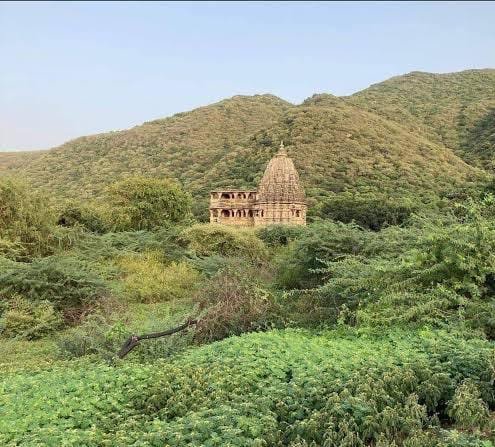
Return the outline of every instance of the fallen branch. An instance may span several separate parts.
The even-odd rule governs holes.
[[[138,345],[141,340],[158,338],[176,333],[181,331],[189,327],[198,323],[198,320],[194,319],[189,319],[181,325],[174,328],[169,329],[165,331],[148,334],[140,335],[131,335],[125,342],[120,350],[117,354],[119,358],[123,358],[132,350]]]

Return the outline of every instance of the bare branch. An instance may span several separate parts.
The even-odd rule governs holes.
[[[198,320],[194,319],[188,319],[186,322],[179,326],[161,332],[151,333],[152,334],[134,335],[130,336],[123,345],[119,352],[117,354],[119,358],[123,358],[138,345],[141,340],[158,338],[176,333],[181,331],[189,327],[198,323]]]

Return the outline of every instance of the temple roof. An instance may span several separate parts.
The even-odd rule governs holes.
[[[289,158],[282,141],[279,150],[275,156],[271,159],[267,166],[259,186],[258,191],[259,202],[279,202],[288,203],[293,202],[298,203],[305,202],[305,196],[304,191],[299,182],[299,177],[291,158]]]

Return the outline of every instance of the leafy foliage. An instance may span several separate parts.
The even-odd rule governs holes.
[[[5,265],[0,274],[0,294],[19,294],[34,302],[40,302],[48,300],[58,310],[84,307],[95,303],[103,296],[108,293],[106,284],[101,277],[90,264],[81,261],[75,258],[64,256],[53,256],[34,260],[31,264],[13,262]]]
[[[287,245],[291,242],[301,237],[305,232],[305,227],[301,226],[291,226],[280,224],[274,224],[272,225],[264,226],[258,229],[256,233],[259,238],[268,246],[272,247],[280,245]]]
[[[281,254],[277,261],[277,283],[281,286],[288,289],[299,288],[310,288],[320,284],[324,276],[320,270],[324,267],[326,261],[333,261],[347,255],[358,254],[363,248],[368,235],[357,226],[323,221],[314,224],[305,231],[302,236],[291,244],[286,252]]]
[[[57,224],[66,227],[72,227],[79,225],[90,232],[101,233],[107,232],[110,228],[110,210],[95,206],[93,203],[80,204],[72,200],[65,203],[59,213]]]
[[[42,337],[54,332],[62,326],[62,320],[61,315],[57,312],[49,301],[43,301],[36,303],[29,302],[20,296],[15,295],[9,299],[5,305],[6,309],[1,315],[0,320],[0,335],[4,337],[13,337],[32,340]]]
[[[172,300],[184,300],[191,296],[198,285],[199,279],[199,273],[188,264],[184,262],[177,263],[173,262],[165,266],[159,256],[155,253],[148,253],[140,256],[133,255],[122,258],[118,261],[119,266],[124,272],[123,289],[125,294],[132,300],[147,303]]]
[[[179,241],[185,246],[191,250],[198,256],[205,257],[215,255],[246,258],[255,261],[259,261],[266,257],[267,253],[263,242],[257,238],[253,229],[242,229],[215,224],[197,224],[185,229],[179,236]]]
[[[334,305],[346,305],[355,308],[359,306],[358,316],[361,323],[379,326],[390,324],[446,324],[453,321],[467,322],[468,326],[480,328],[488,335],[493,334],[493,323],[495,315],[493,311],[494,297],[493,273],[495,269],[493,254],[495,246],[495,230],[492,220],[483,216],[483,210],[486,206],[491,207],[492,197],[488,196],[481,204],[473,203],[463,206],[464,210],[457,219],[448,224],[444,221],[425,221],[421,232],[402,247],[395,257],[378,252],[370,256],[369,248],[362,249],[360,253],[334,260],[330,259],[320,271],[327,279],[325,283],[316,293],[325,298]],[[476,315],[481,308],[480,318]]]
[[[476,385],[470,381],[466,381],[458,386],[453,397],[448,406],[448,413],[454,420],[459,427],[465,429],[479,429],[484,427],[488,420],[488,407],[481,397],[480,393]]]
[[[14,258],[25,259],[34,256],[45,255],[51,253],[56,242],[53,232],[54,217],[46,203],[47,198],[29,189],[26,184],[12,178],[7,177],[0,180],[0,254],[9,255]]]
[[[437,437],[437,447],[443,437],[435,414],[449,418],[444,405],[454,397],[456,388],[467,378],[475,383],[484,402],[493,405],[491,347],[488,343],[473,340],[460,343],[448,335],[431,333],[410,334],[396,333],[375,338],[333,333],[316,336],[300,331],[275,331],[268,333],[236,337],[191,351],[172,361],[141,365],[131,363],[114,367],[85,362],[74,363],[70,369],[63,366],[44,371],[28,371],[5,377],[0,386],[0,409],[0,442],[6,446],[15,442],[23,444],[116,445],[237,445],[242,446],[311,444],[335,446],[372,444],[380,441],[381,445],[419,445],[418,440]]]
[[[321,203],[319,211],[320,215],[330,219],[346,223],[354,222],[364,228],[376,231],[391,225],[403,225],[415,211],[425,207],[425,205],[415,203],[413,199],[409,198],[392,198],[378,194],[366,196],[347,194],[342,194],[328,199]]]
[[[168,224],[182,222],[190,216],[191,198],[177,183],[166,179],[162,180],[144,177],[130,177],[112,184],[109,188],[109,203],[113,213],[114,228],[118,230],[148,230]]]

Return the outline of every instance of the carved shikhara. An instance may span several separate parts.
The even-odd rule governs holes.
[[[291,158],[289,158],[282,142],[279,151],[270,161],[267,166],[262,179],[257,190],[238,190],[230,189],[210,191],[210,222],[238,226],[258,226],[274,224],[306,225],[306,213],[307,209],[304,191],[299,181],[299,177]]]

